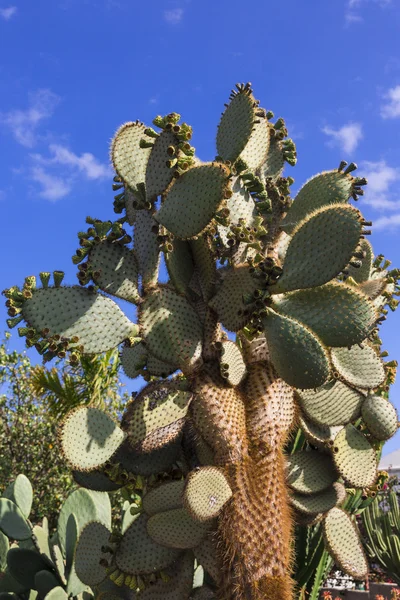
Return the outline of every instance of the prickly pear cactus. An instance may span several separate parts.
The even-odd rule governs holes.
[[[135,489],[136,499],[126,507],[119,536],[112,535],[103,508],[94,509],[86,497],[82,516],[69,519],[70,507],[61,514],[61,538],[74,546],[73,580],[101,591],[102,597],[185,600],[204,597],[231,600],[292,600],[293,592],[291,547],[294,523],[322,522],[326,547],[341,568],[358,579],[366,578],[368,568],[355,525],[343,507],[347,488],[360,488],[366,496],[374,491],[380,444],[397,430],[397,417],[387,397],[397,364],[383,361],[377,329],[389,310],[397,308],[399,270],[388,270],[389,262],[372,254],[367,223],[353,202],[363,195],[366,180],[356,176],[354,163],[315,175],[291,198],[292,177],[282,175],[285,164],[296,165],[296,149],[283,120],[260,107],[249,84],[238,84],[232,93],[217,129],[217,156],[213,162],[201,163],[191,144],[192,130],[176,112],[153,119],[154,129],[138,121],[123,124],[112,142],[116,222],[87,218],[88,229],[78,232],[79,246],[72,259],[78,268],[78,285],[62,286],[63,272],[43,273],[5,291],[10,318],[8,322],[48,361],[57,356],[77,362],[82,354],[96,354],[120,345],[123,370],[128,377],[142,376],[149,384],[128,404],[120,425],[90,406],[67,415],[60,429],[60,446],[82,490],[92,494]],[[0,500],[0,529],[4,513],[10,514],[21,539],[28,531],[22,516],[6,500]],[[302,447],[287,457],[284,444],[301,423]],[[137,305],[137,324],[124,314],[115,298]],[[194,558],[206,574],[192,594]],[[170,281],[160,283],[161,258],[165,259]]]

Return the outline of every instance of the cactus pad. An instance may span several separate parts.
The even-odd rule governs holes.
[[[265,179],[271,178],[274,183],[282,174],[284,167],[285,162],[284,157],[282,150],[282,141],[274,135],[270,135],[270,140],[268,152],[267,156],[265,161],[261,167],[261,171],[262,175]]]
[[[147,531],[149,535],[156,543],[169,548],[180,549],[189,549],[198,546],[204,538],[206,534],[208,523],[206,524],[195,521],[184,508],[178,508],[159,513],[149,518],[147,525]]]
[[[350,260],[359,242],[362,231],[362,221],[360,211],[348,205],[335,204],[317,210],[300,222],[294,232],[286,253],[283,265],[283,274],[278,282],[270,287],[271,293],[278,293],[322,285],[337,276],[346,266]]]
[[[142,503],[143,509],[149,517],[150,516],[168,510],[182,507],[182,497],[185,483],[183,479],[162,484],[152,489],[143,496]]]
[[[308,420],[303,415],[300,419],[300,426],[307,440],[314,446],[323,450],[333,445],[333,440],[342,428],[342,426],[331,427],[324,425],[317,424]]]
[[[250,319],[251,315],[250,307],[245,304],[243,297],[245,293],[251,295],[257,288],[259,284],[249,271],[249,266],[246,264],[241,264],[234,267],[226,269],[223,274],[223,280],[216,295],[210,300],[209,305],[212,309],[216,311],[220,320],[224,327],[231,331],[237,331],[243,328]]]
[[[0,530],[13,540],[25,540],[31,537],[31,529],[23,514],[15,503],[7,498],[0,498]]]
[[[159,195],[164,193],[168,186],[171,182],[174,174],[174,169],[169,167],[167,162],[171,157],[167,152],[170,147],[176,148],[178,141],[173,132],[164,130],[160,134],[155,140],[147,165],[145,181],[147,199],[150,201]]]
[[[165,256],[166,265],[170,279],[178,293],[186,294],[193,276],[194,268],[194,264],[189,242],[175,238],[172,243],[172,251],[167,253]]]
[[[222,342],[220,370],[221,368],[221,375],[229,385],[236,386],[242,381],[246,373],[246,366],[241,352],[237,344],[231,341]]]
[[[303,494],[314,494],[322,492],[331,486],[336,480],[338,476],[331,457],[325,454],[313,450],[311,451],[299,451],[287,457],[287,483],[294,491]]]
[[[370,443],[364,435],[351,424],[347,424],[334,439],[333,456],[336,466],[341,476],[352,486],[358,488],[364,488],[373,485],[377,477],[377,464],[376,453]]]
[[[139,317],[140,329],[142,336],[145,340],[150,353],[161,361],[179,366],[182,370],[191,369],[201,364],[202,338],[202,328],[197,313],[187,299],[181,296],[166,286],[160,286],[147,296],[140,308]]]
[[[25,548],[14,547],[10,549],[7,555],[7,564],[9,573],[13,577],[28,590],[35,588],[35,574],[48,568],[46,561],[35,551]]]
[[[345,203],[350,199],[353,191],[354,179],[351,175],[335,170],[331,170],[315,175],[304,184],[296,196],[292,205],[286,216],[283,220],[281,226],[286,233],[292,234],[297,225],[313,212],[322,207],[340,202]]]
[[[129,403],[123,416],[122,427],[127,433],[131,446],[146,452],[160,448],[178,437],[182,429],[192,395],[190,392],[182,391],[178,383],[168,381],[164,382],[148,384],[136,398]]]
[[[218,210],[229,190],[229,170],[220,163],[210,163],[192,168],[179,177],[171,187],[155,217],[157,221],[178,238],[183,239],[191,238],[202,232],[209,224]],[[195,197],[196,203],[192,202]]]
[[[295,492],[290,498],[291,503],[299,512],[309,515],[316,515],[321,513],[325,513],[334,507],[342,504],[346,498],[346,488],[340,483],[336,482],[329,488],[319,494],[307,495],[303,495]]]
[[[162,472],[170,472],[176,461],[180,458],[181,448],[181,436],[171,442],[157,450],[147,453],[143,453],[132,448],[128,440],[125,441],[117,452],[114,460],[122,466],[127,472],[147,477]]]
[[[363,550],[356,527],[349,516],[344,510],[335,507],[328,512],[323,524],[324,535],[327,547],[335,562],[343,571],[358,580],[365,579],[368,573],[368,563]]]
[[[298,390],[296,393],[302,409],[309,419],[320,425],[333,426],[344,425],[354,420],[360,416],[361,406],[364,400],[364,396],[359,392],[339,381],[331,380],[321,387],[315,390]]]
[[[105,292],[134,303],[139,300],[139,296],[137,284],[138,276],[138,271],[136,262],[136,258],[133,252],[124,246],[118,243],[111,243],[106,241],[94,245],[89,254],[88,263],[93,273],[92,277],[94,282]]]
[[[95,586],[101,583],[106,577],[107,573],[105,564],[101,564],[102,559],[108,564],[111,557],[110,553],[102,551],[109,545],[109,540],[111,533],[102,523],[94,522],[89,522],[82,530],[77,543],[75,557],[75,568],[78,578],[87,585],[91,586]]]
[[[140,375],[147,362],[148,354],[146,347],[142,342],[138,342],[131,347],[126,345],[122,350],[120,358],[121,360],[121,365],[126,376],[133,379]]]
[[[372,435],[377,439],[381,441],[387,440],[395,434],[398,428],[398,421],[395,407],[386,399],[378,396],[369,395],[363,403],[361,411],[363,419]]]
[[[146,290],[148,286],[156,285],[158,277],[160,261],[160,252],[159,243],[157,239],[157,232],[158,226],[151,213],[147,210],[137,210],[134,232],[134,247],[139,267],[139,273],[141,278],[143,289]]]
[[[360,284],[366,282],[370,279],[373,266],[373,261],[374,257],[372,247],[368,240],[362,239],[360,242],[360,251],[365,255],[361,260],[361,265],[357,268],[351,265],[347,265],[347,270],[349,274],[356,282]]]
[[[198,563],[203,566],[204,570],[213,578],[216,583],[220,580],[221,574],[221,567],[217,552],[216,536],[210,531],[200,544],[200,545],[193,549],[193,552]]]
[[[68,413],[61,426],[60,437],[63,453],[66,459],[72,467],[81,471],[90,471],[96,469],[105,463],[117,450],[124,440],[125,434],[111,418],[102,410],[92,407],[80,407]]]
[[[300,389],[315,388],[324,384],[329,374],[329,366],[327,354],[323,346],[313,333],[298,321],[278,314],[269,308],[267,316],[263,319],[263,323],[271,360],[278,374],[286,383]]]
[[[226,503],[232,497],[232,491],[226,478],[222,471],[216,467],[209,466],[197,469],[189,474],[186,480],[186,484],[183,498],[184,506],[192,518],[199,522],[206,522],[216,517]]]
[[[257,118],[254,122],[253,130],[249,139],[240,155],[240,159],[245,163],[250,170],[256,170],[264,163],[267,157],[270,141],[268,122],[265,116],[260,115],[263,109],[260,109]]]
[[[188,600],[193,584],[194,570],[194,564],[192,552],[184,552],[175,563],[163,570],[164,577],[160,579],[139,593],[140,600]]]
[[[358,290],[367,296],[371,300],[375,300],[384,292],[387,285],[387,278],[383,277],[378,278],[370,279],[366,281],[359,284]]]
[[[146,169],[150,154],[152,148],[140,148],[140,141],[144,136],[145,126],[139,122],[128,122],[121,126],[118,130],[112,142],[111,149],[111,158],[115,170],[125,183],[130,187],[133,192],[137,191],[138,185],[145,183]]]
[[[19,474],[16,478],[6,489],[2,494],[2,497],[7,498],[16,504],[24,516],[24,517],[28,518],[31,511],[33,498],[33,492],[31,484],[28,478],[23,474]]]
[[[108,476],[100,470],[96,470],[88,472],[84,471],[74,470],[72,474],[74,481],[80,486],[90,490],[104,492],[112,492],[119,489],[124,485],[121,483],[116,483],[110,480]]]
[[[137,328],[111,299],[87,289],[73,286],[74,287],[46,288],[40,288],[34,292],[32,298],[25,301],[22,309],[23,315],[29,326],[39,332],[47,329],[49,336],[59,336],[70,340],[77,336],[79,345],[83,346],[85,354],[95,354],[103,352],[115,347],[125,339],[137,333]]]
[[[248,87],[238,92],[234,92],[230,102],[222,116],[218,129],[217,136],[217,151],[224,161],[235,162],[249,141],[253,131],[254,125],[256,104],[250,88]]]
[[[365,296],[356,289],[341,283],[332,282],[315,288],[295,291],[287,294],[275,301],[273,307],[279,313],[297,320],[305,325],[313,331],[325,345],[332,347],[342,347],[356,344],[364,340],[374,327],[378,315],[374,306],[369,302]]]
[[[340,377],[348,384],[363,389],[372,389],[376,388],[384,382],[385,374],[382,361],[373,348],[366,344],[361,348],[356,345],[349,348],[333,348],[331,352],[332,361],[334,368]]]
[[[148,519],[147,515],[142,514],[131,524],[125,532],[115,554],[115,562],[118,568],[125,573],[132,575],[137,575],[149,573],[153,573],[167,567],[177,559],[179,555],[179,550],[163,546],[157,543],[151,538],[147,532]]]

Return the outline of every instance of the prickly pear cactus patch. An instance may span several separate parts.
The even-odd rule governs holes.
[[[25,545],[32,532],[22,479],[0,499],[0,541],[7,552],[7,536],[26,546],[9,550],[7,577],[0,579],[0,592],[38,591],[40,597],[72,597],[91,590],[108,600],[135,598],[146,600],[212,598],[235,600],[293,600],[291,549],[294,525],[321,521],[327,550],[342,569],[362,580],[368,569],[355,525],[346,512],[347,490],[357,488],[368,497],[376,487],[378,456],[383,442],[397,431],[397,415],[387,396],[398,365],[384,360],[378,326],[398,304],[400,272],[379,254],[376,258],[367,237],[372,233],[357,204],[367,180],[356,175],[356,164],[342,161],[338,167],[312,176],[292,198],[293,178],[283,170],[296,164],[297,153],[283,120],[261,107],[249,83],[235,85],[217,129],[215,160],[204,163],[196,157],[192,129],[176,112],[154,118],[151,128],[137,120],[123,124],[111,142],[116,221],[87,217],[87,225],[78,234],[79,246],[73,256],[78,282],[62,286],[63,273],[46,271],[4,291],[9,316],[8,323],[48,361],[59,356],[77,364],[82,357],[120,346],[122,369],[129,378],[143,377],[147,385],[127,404],[120,425],[93,406],[74,410],[60,426],[60,445],[80,487],[65,503],[60,515],[57,547],[42,528],[34,531],[34,549]],[[126,498],[120,531],[113,530],[107,493],[120,489]],[[287,455],[286,444],[299,425],[297,450]],[[191,592],[196,558],[196,592]]]

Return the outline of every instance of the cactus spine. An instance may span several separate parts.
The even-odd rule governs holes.
[[[133,590],[143,599],[167,598],[189,600],[195,555],[208,575],[204,596],[224,600],[293,600],[291,549],[294,523],[321,522],[328,551],[342,568],[360,579],[367,575],[366,561],[353,523],[341,505],[346,494],[340,480],[369,494],[376,483],[376,454],[381,440],[393,434],[396,424],[386,396],[397,365],[381,361],[378,328],[389,309],[397,308],[399,271],[374,254],[367,239],[369,224],[349,201],[358,199],[367,181],[353,175],[356,165],[341,162],[338,169],[314,175],[291,199],[292,178],[283,176],[284,163],[294,166],[298,156],[283,119],[261,108],[248,84],[237,84],[218,126],[216,159],[202,164],[191,145],[192,130],[176,112],[154,118],[155,130],[138,121],[126,123],[116,132],[110,152],[114,168],[115,211],[122,216],[114,222],[87,217],[88,230],[78,232],[80,246],[72,258],[78,266],[78,286],[62,286],[60,273],[40,273],[41,287],[29,276],[22,286],[5,290],[10,327],[23,323],[18,332],[48,360],[70,354],[71,361],[121,345],[124,372],[133,379],[141,374],[148,384],[128,405],[119,425],[90,408],[67,415],[60,432],[60,445],[80,484],[96,493],[122,488],[137,490],[130,509],[125,512],[120,536],[104,545],[108,526],[96,513],[82,534],[78,518],[76,571],[84,584],[104,586],[104,593],[123,598]],[[303,445],[289,457],[285,455],[286,442],[300,424],[304,431]],[[112,299],[113,295],[137,306],[138,323],[132,322]],[[164,256],[170,281],[160,284],[160,258]],[[224,328],[236,333],[236,341],[228,340]],[[361,410],[369,390],[368,409]],[[345,535],[349,544],[337,543]]]

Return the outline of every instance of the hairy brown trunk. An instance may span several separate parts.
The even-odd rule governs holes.
[[[248,376],[242,389],[227,388],[214,369],[202,375],[197,382],[197,394],[192,408],[197,427],[215,451],[217,463],[224,467],[234,494],[220,516],[218,531],[218,547],[222,568],[221,584],[219,594],[220,600],[292,600],[291,559],[291,542],[292,522],[286,489],[284,457],[282,449],[295,418],[295,410],[292,389],[277,377],[270,364],[257,362],[248,366]]]

